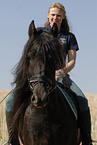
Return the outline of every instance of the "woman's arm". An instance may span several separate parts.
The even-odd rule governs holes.
[[[72,70],[74,68],[76,60],[76,50],[75,49],[73,50],[69,50],[68,53],[68,61],[67,65],[63,68],[64,73],[66,74]]]
[[[56,73],[55,77],[58,82],[61,78],[65,77],[65,75],[73,69],[75,65],[76,59],[76,50],[75,49],[73,50],[69,50],[68,53],[68,61],[67,65],[64,65],[66,66],[62,69],[57,70]]]

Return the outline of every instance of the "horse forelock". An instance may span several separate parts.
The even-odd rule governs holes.
[[[62,67],[64,62],[63,57],[64,59],[64,51],[62,47],[57,38],[53,37],[52,34],[51,35],[48,31],[42,30],[40,30],[35,38],[31,40],[32,46],[31,50],[30,48],[29,51],[30,57],[33,57],[30,59],[36,58],[37,60],[39,59],[43,61],[43,62],[46,61],[47,61],[49,65],[53,66],[53,68],[57,69]],[[32,43],[32,42],[33,40],[33,43]]]

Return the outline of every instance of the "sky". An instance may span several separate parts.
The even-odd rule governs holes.
[[[66,13],[71,30],[71,32],[75,34],[80,49],[77,53],[77,57],[76,64],[73,70],[69,73],[71,78],[81,89],[84,93],[97,93],[97,34],[97,0],[61,0],[57,1],[49,0],[0,0],[0,90],[9,90],[13,89],[12,83],[14,78],[12,71],[13,67],[17,64],[21,57],[24,46],[26,43],[28,39],[28,28],[31,21],[34,20],[35,22],[36,27],[43,26],[47,18],[47,13],[50,5],[54,2],[58,2],[64,5],[65,9],[66,9]]]

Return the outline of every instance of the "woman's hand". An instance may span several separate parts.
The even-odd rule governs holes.
[[[61,81],[59,80],[63,78],[67,75],[65,74],[63,69],[60,69],[55,72],[55,77],[56,81]]]

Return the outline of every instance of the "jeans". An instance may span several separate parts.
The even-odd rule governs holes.
[[[13,91],[11,91],[11,92],[7,98],[6,101],[6,110],[7,112],[11,112],[12,110],[11,106],[12,106],[14,96],[13,95]]]

